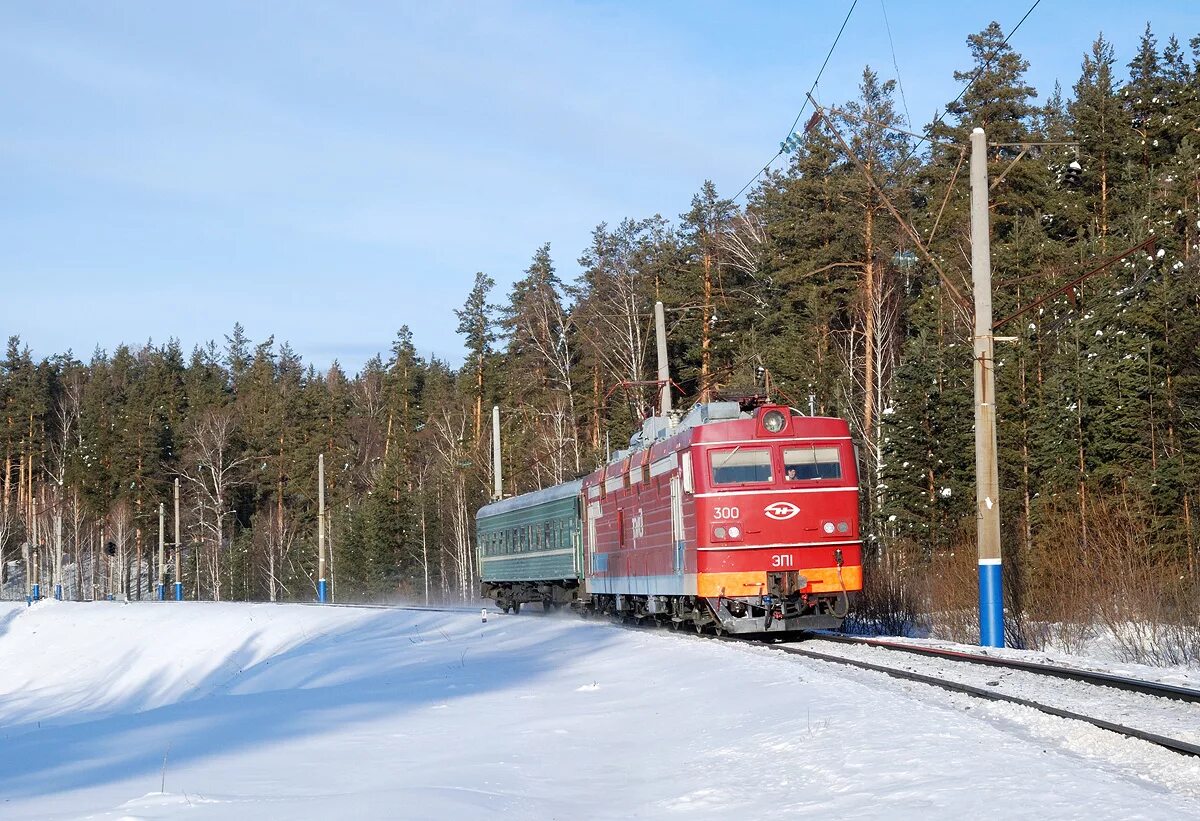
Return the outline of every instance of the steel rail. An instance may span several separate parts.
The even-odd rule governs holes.
[[[1140,680],[1099,672],[959,651],[942,648],[927,647],[867,638],[813,632],[814,638],[838,643],[864,645],[929,657],[1026,671],[1048,676],[1077,681],[1165,698],[1191,702],[1200,702],[1200,690],[1163,683]]]
[[[778,644],[764,644],[771,649],[824,661],[882,673],[891,677],[921,683],[987,700],[1009,703],[1030,708],[1056,717],[1084,722],[1096,727],[1128,737],[1145,741],[1180,754],[1200,757],[1200,745],[1171,738],[1021,698],[964,684],[848,658],[826,654],[800,647]]]

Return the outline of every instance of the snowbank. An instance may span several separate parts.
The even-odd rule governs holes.
[[[1116,737],[1094,742],[1134,751],[1129,757],[1080,753],[1077,731],[1066,722],[1026,719],[923,688],[743,646],[660,633],[621,630],[568,617],[494,616],[483,626],[478,615],[268,605],[43,603],[32,608],[0,606],[0,817],[28,819],[77,817],[234,819],[349,818],[719,818],[811,812],[826,817],[918,818],[980,816],[1073,818],[1096,806],[1118,817],[1187,818],[1200,812],[1194,794],[1152,780],[1161,761]]]

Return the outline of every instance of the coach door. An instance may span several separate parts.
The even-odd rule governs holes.
[[[672,476],[670,484],[671,504],[672,538],[674,549],[674,571],[676,575],[682,575],[684,564],[684,532],[681,477],[677,474]]]
[[[590,577],[595,575],[597,571],[606,570],[606,563],[604,568],[598,568],[595,561],[597,532],[596,531],[596,523],[601,514],[601,506],[599,502],[593,502],[586,507],[586,543],[585,548],[587,575]]]

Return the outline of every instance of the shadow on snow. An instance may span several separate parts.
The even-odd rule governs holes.
[[[253,657],[255,636],[248,637],[219,668],[195,684],[195,697],[138,713],[139,705],[171,684],[160,676],[115,702],[103,704],[103,716],[59,718],[38,723],[0,727],[0,794],[11,800],[62,792],[145,776],[157,787],[164,758],[167,754],[167,781],[179,765],[327,732],[331,727],[378,721],[382,717],[453,699],[521,686],[562,665],[579,649],[580,634],[573,630],[561,631],[539,642],[519,640],[522,619],[510,619],[446,634],[444,616],[417,616],[388,612],[307,640],[289,650],[248,667],[243,666]],[[591,646],[612,640],[588,629]],[[118,665],[136,664],[135,658],[123,658]]]

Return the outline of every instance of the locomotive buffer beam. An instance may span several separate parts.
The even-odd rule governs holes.
[[[804,592],[810,581],[798,571],[768,572],[766,588],[759,597],[751,599],[727,598],[708,599],[710,608],[721,629],[731,634],[771,632],[782,633],[818,629],[835,629],[841,625],[841,619],[828,611],[822,612],[821,602],[813,600]]]

